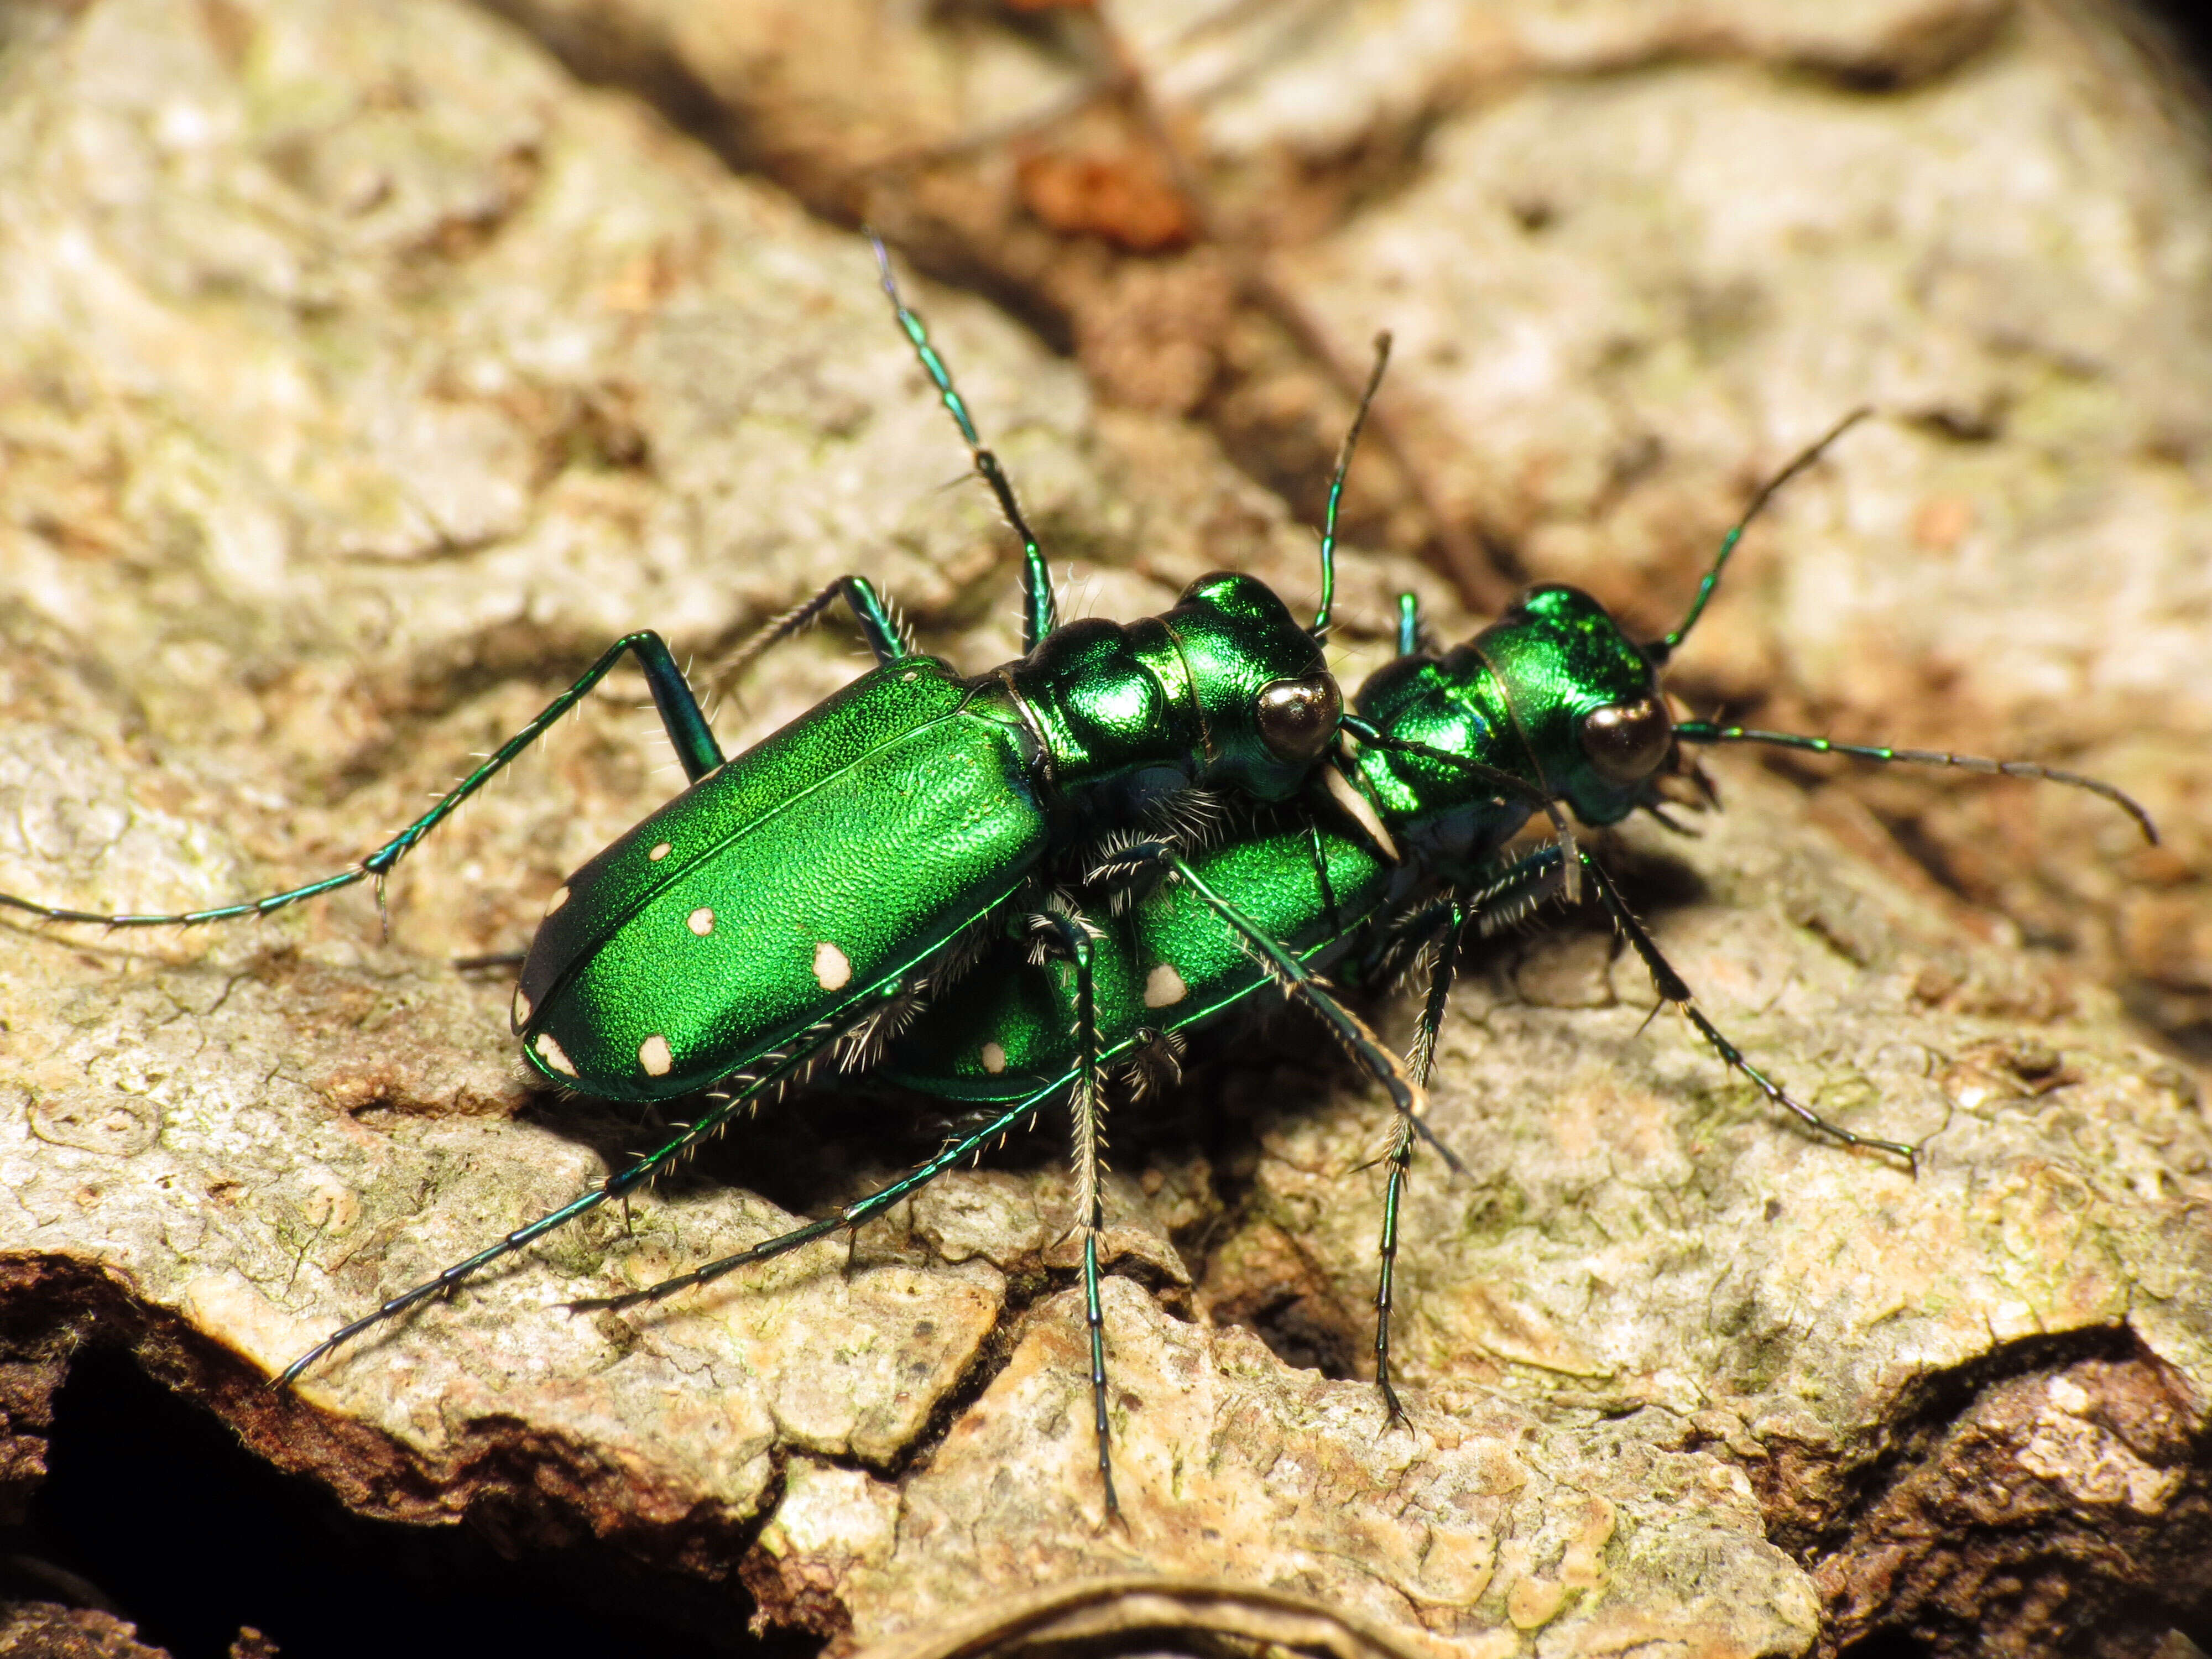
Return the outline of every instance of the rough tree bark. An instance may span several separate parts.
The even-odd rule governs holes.
[[[1048,20],[653,1],[94,0],[0,12],[0,888],[93,907],[185,908],[301,878],[357,858],[622,630],[648,623],[703,655],[843,569],[866,569],[961,662],[1014,654],[1009,547],[894,331],[849,220],[862,215],[1076,352],[1072,365],[982,300],[917,281],[915,292],[1086,610],[1133,616],[1222,564],[1310,590],[1310,506],[1372,328],[1399,331],[1382,446],[1357,481],[1341,655],[1351,677],[1382,659],[1393,592],[1415,586],[1451,635],[1517,574],[1582,581],[1656,631],[1670,623],[1751,482],[1856,402],[1884,414],[1777,505],[1680,665],[1692,698],[1846,736],[2040,756],[2115,777],[2160,814],[2163,849],[2086,798],[1954,777],[1781,775],[1723,757],[1728,811],[1692,843],[1631,828],[1609,852],[1715,1019],[1831,1116],[1926,1146],[1920,1177],[1805,1137],[1719,1071],[1588,917],[1503,944],[1468,978],[1444,1036],[1433,1121],[1476,1173],[1415,1186],[1401,1299],[1411,1425],[1392,1429],[1364,1381],[1384,1113],[1282,1023],[1247,1036],[1118,1157],[1108,1305],[1126,1527],[1101,1526],[1060,1160],[1043,1152],[948,1176],[882,1224],[641,1316],[575,1317],[564,1306],[756,1239],[877,1182],[929,1144],[910,1112],[818,1103],[746,1131],[703,1181],[599,1217],[274,1395],[262,1381],[336,1322],[577,1192],[641,1130],[532,1093],[505,1036],[505,991],[444,964],[525,943],[546,892],[675,784],[664,744],[616,686],[392,881],[387,939],[366,895],[191,936],[0,931],[0,1495],[18,1505],[40,1479],[49,1402],[78,1346],[106,1341],[365,1513],[489,1528],[520,1547],[586,1535],[742,1587],[763,1620],[922,1654],[990,1645],[944,1632],[1040,1585],[1154,1576],[1186,1585],[1020,1616],[1000,1652],[1175,1631],[1339,1654],[1832,1653],[1881,1632],[1946,1653],[2142,1652],[2212,1609],[2212,1145],[2194,1066],[2212,1010],[2205,657],[2212,643],[2212,204],[2202,148],[2104,15],[1972,0],[1818,5],[1103,6]],[[720,717],[725,739],[769,730],[854,672],[834,636],[789,650]]]

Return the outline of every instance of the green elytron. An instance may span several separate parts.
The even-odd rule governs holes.
[[[842,1029],[891,994],[912,994],[952,939],[989,919],[1073,836],[1145,819],[1158,803],[1191,788],[1232,789],[1264,801],[1285,796],[1336,735],[1337,694],[1317,646],[1267,587],[1246,576],[1217,575],[1196,582],[1169,613],[1126,626],[1097,619],[1052,631],[1021,661],[972,678],[887,638],[880,666],[654,812],[575,872],[552,896],[514,994],[514,1026],[532,1063],[551,1079],[608,1098],[665,1100],[712,1085],[817,1028]]]

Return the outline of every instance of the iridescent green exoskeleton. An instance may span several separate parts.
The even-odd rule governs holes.
[[[692,1284],[878,1213],[1057,1098],[1097,1098],[1109,1067],[1144,1077],[1188,1029],[1233,1008],[1267,985],[1301,989],[1334,958],[1370,969],[1435,946],[1408,1070],[1425,1085],[1462,942],[1517,917],[1583,876],[1651,975],[1656,995],[1680,1008],[1723,1061],[1809,1127],[1839,1141],[1917,1162],[1915,1147],[1859,1133],[1820,1117],[1753,1065],[1706,1017],[1599,862],[1566,833],[1558,806],[1599,829],[1645,810],[1666,822],[1668,794],[1717,803],[1685,744],[1753,741],[1887,762],[1913,762],[2057,781],[2097,793],[2133,815],[2148,840],[2156,833],[2143,809],[2109,784],[2035,763],[1858,744],[1672,718],[1660,684],[1660,672],[1699,616],[1743,530],[1772,493],[1851,424],[1845,421],[1763,488],[1724,542],[1682,625],[1656,642],[1637,644],[1589,595],[1565,586],[1540,586],[1468,642],[1440,654],[1423,648],[1413,596],[1401,599],[1398,658],[1369,678],[1343,724],[1362,744],[1356,757],[1208,849],[1186,852],[1158,842],[1125,844],[1101,864],[1109,880],[1146,865],[1161,873],[1157,885],[1120,911],[1091,906],[1088,950],[1058,968],[1026,961],[1007,945],[930,1006],[890,1048],[881,1072],[910,1087],[998,1109],[918,1170],[836,1214],[673,1282]],[[1416,1120],[1404,1118],[1387,1163],[1375,1350],[1377,1379],[1393,1416],[1401,1410],[1390,1379],[1389,1322],[1399,1214]],[[1537,811],[1554,813],[1552,843],[1512,853],[1508,845]],[[1361,1060],[1372,1040],[1348,1013],[1330,1027]],[[1093,1392],[1103,1449],[1107,1424],[1095,1342]]]
[[[617,1100],[665,1100],[713,1085],[787,1044],[814,1048],[896,994],[913,994],[947,944],[1050,871],[1052,854],[1111,825],[1142,822],[1190,789],[1226,790],[1267,801],[1287,795],[1336,737],[1337,694],[1316,644],[1270,589],[1247,575],[1218,574],[1194,582],[1171,611],[1127,625],[1093,618],[1048,632],[1022,660],[970,677],[885,635],[880,666],[729,763],[719,766],[575,872],[552,896],[521,972],[513,1018],[532,1062],[555,1081]]]
[[[419,819],[349,870],[265,897],[188,913],[100,915],[0,895],[0,903],[50,921],[124,927],[202,924],[263,914],[368,879],[380,883],[410,850],[570,708],[628,653],[635,657],[691,786],[575,872],[551,896],[513,998],[513,1024],[531,1064],[555,1083],[605,1098],[657,1103],[713,1088],[715,1103],[666,1144],[564,1206],[349,1323],[284,1370],[281,1383],[358,1333],[458,1284],[565,1222],[638,1188],[746,1105],[834,1061],[854,1070],[871,1062],[880,1033],[1003,931],[1028,929],[1075,961],[1087,959],[1089,933],[1050,894],[1087,876],[1100,836],[1121,829],[1173,843],[1196,802],[1272,803],[1291,798],[1340,744],[1340,695],[1322,651],[1332,605],[1335,510],[1357,427],[1340,456],[1320,552],[1321,605],[1304,625],[1264,583],[1235,573],[1203,576],[1166,613],[1126,624],[1095,618],[1060,625],[1045,561],[1012,491],[916,316],[902,303],[879,243],[882,283],[896,316],[1024,550],[1024,656],[975,676],[920,653],[865,576],[845,575],[765,629],[723,672],[727,676],[843,600],[878,661],[872,672],[733,759],[726,760],[690,688],[660,637],[647,631],[617,641],[581,678]],[[1391,1056],[1368,1044],[1370,1068],[1410,1117],[1419,1097]],[[1073,1115],[1079,1163],[1095,1172],[1097,1139],[1089,1096]],[[1097,1206],[1080,1216],[1094,1304]],[[1334,1019],[1352,1018],[1317,984],[1306,995]]]

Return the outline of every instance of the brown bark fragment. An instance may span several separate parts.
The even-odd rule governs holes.
[[[2174,1621],[2196,1619],[2212,1595],[2212,1468],[2203,1419],[2186,1384],[2153,1357],[2139,1351],[2010,1378],[1982,1390],[1958,1416],[1929,1430],[1882,1489],[1852,1517],[1847,1539],[1814,1569],[1829,1612],[1820,1652],[1841,1653],[1874,1632],[1906,1632],[1930,1654],[2026,1656],[2057,1652],[2091,1635],[2116,1642],[2131,1629],[2155,1636]]]
[[[167,1651],[137,1642],[135,1626],[105,1612],[40,1602],[0,1602],[0,1655],[8,1659],[167,1659]]]

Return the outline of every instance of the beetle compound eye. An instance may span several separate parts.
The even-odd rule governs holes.
[[[1584,717],[1578,730],[1581,746],[1595,771],[1607,783],[1626,787],[1641,783],[1656,771],[1667,754],[1673,731],[1665,711],[1655,698],[1647,696],[1631,702],[1599,708]]]
[[[1278,759],[1297,763],[1309,762],[1319,757],[1336,735],[1342,712],[1341,694],[1333,676],[1324,673],[1301,679],[1276,681],[1262,688],[1256,701],[1256,720],[1261,741]]]

